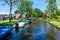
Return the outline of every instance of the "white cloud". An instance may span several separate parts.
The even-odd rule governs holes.
[[[9,14],[9,12],[1,11],[0,10],[0,14]],[[14,12],[11,13],[14,14]]]
[[[59,5],[58,8],[59,9],[60,9]]]
[[[10,14],[8,12],[0,11],[0,14]]]
[[[60,3],[57,3],[57,8],[60,9]]]

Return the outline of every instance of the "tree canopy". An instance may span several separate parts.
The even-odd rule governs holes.
[[[4,3],[9,5],[10,6],[10,10],[9,14],[10,12],[9,16],[9,20],[11,23],[12,15],[12,10],[13,6],[17,4],[18,2],[18,0],[0,0],[1,1],[5,2]]]
[[[56,14],[57,7],[56,0],[46,0],[47,4],[48,4],[47,7],[48,11],[53,13],[51,17],[54,17],[54,14]]]

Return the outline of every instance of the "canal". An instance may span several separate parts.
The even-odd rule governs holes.
[[[27,24],[24,28],[20,28],[19,31],[16,31],[14,28],[11,35],[4,39],[5,40],[60,40],[60,30],[59,30],[50,24],[41,20],[38,20],[33,23],[28,25]]]

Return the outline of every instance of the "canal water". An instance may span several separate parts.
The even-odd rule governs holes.
[[[16,31],[14,28],[11,35],[4,39],[5,40],[60,40],[60,30],[59,30],[50,24],[41,20],[38,20],[33,23],[28,25],[27,24],[24,28],[20,28],[19,31]]]

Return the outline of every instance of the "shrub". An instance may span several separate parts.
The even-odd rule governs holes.
[[[55,19],[56,18],[49,19],[51,18],[47,18],[48,21],[54,21]]]
[[[60,16],[56,16],[57,19],[60,19]]]
[[[17,22],[2,22],[4,23],[0,23],[0,26],[12,26]]]
[[[50,19],[53,21],[55,21],[55,18]]]
[[[25,22],[27,20],[25,19],[20,19],[19,22]]]

